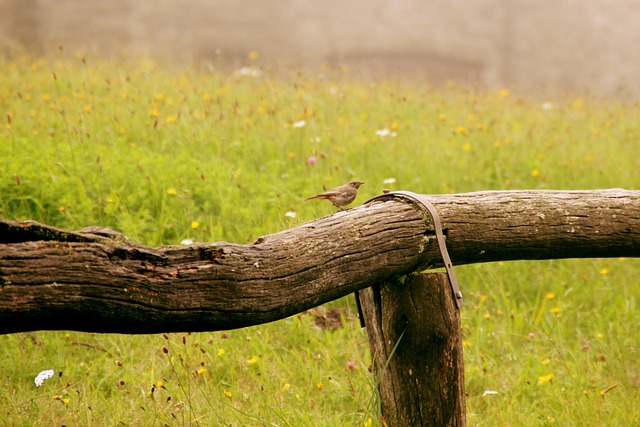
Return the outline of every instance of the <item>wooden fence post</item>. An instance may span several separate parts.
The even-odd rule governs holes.
[[[388,282],[359,291],[363,314],[373,356],[375,376],[379,384],[382,416],[387,426],[466,426],[465,409],[464,372],[460,319],[446,273],[427,274],[413,274],[392,282]]]

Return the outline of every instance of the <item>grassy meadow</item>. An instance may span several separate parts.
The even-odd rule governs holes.
[[[117,230],[148,246],[179,244],[182,240],[246,242],[332,213],[335,209],[324,201],[303,202],[303,198],[353,179],[364,181],[356,205],[388,188],[425,193],[445,193],[483,190],[640,188],[640,105],[584,98],[524,99],[507,90],[474,91],[453,82],[437,88],[421,82],[371,80],[352,75],[347,68],[272,73],[259,67],[256,53],[248,55],[246,67],[224,71],[214,65],[195,67],[159,64],[137,56],[106,60],[60,52],[47,59],[23,57],[0,58],[0,218],[31,219],[72,230],[95,224]],[[151,425],[304,426],[381,426],[375,382],[368,369],[371,363],[366,336],[354,315],[353,297],[281,321],[233,331],[139,336],[42,331],[0,336],[0,425],[49,426]],[[470,426],[619,426],[640,424],[640,261],[636,259],[589,259],[498,263],[457,267],[456,271],[466,299],[462,311],[468,420]],[[343,326],[333,329],[316,326],[328,309],[342,314]],[[36,388],[34,377],[51,368],[55,375]]]

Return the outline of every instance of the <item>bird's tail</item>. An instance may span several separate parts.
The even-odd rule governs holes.
[[[317,199],[325,199],[329,198],[329,196],[321,194],[322,195],[317,195],[306,199],[303,201],[307,201]]]

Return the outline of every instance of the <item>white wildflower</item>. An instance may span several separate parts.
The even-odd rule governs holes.
[[[246,66],[238,69],[235,73],[240,76],[259,77],[262,73],[260,70],[254,67],[246,67]]]
[[[379,129],[374,133],[382,138],[384,138],[388,136],[393,137],[397,136],[397,132],[389,130],[390,129],[384,128],[386,129]]]
[[[306,121],[305,120],[301,120],[299,121],[294,123],[293,126],[295,128],[300,128],[305,126],[306,125]]]
[[[44,382],[46,380],[54,376],[55,373],[53,369],[49,369],[51,370],[45,370],[41,372],[36,376],[34,380],[36,387],[40,387]]]
[[[287,217],[292,218],[296,218],[296,212],[290,211],[289,211],[284,214],[286,218]]]
[[[396,183],[396,179],[392,177],[389,178],[385,179],[384,178],[383,184],[392,184]]]

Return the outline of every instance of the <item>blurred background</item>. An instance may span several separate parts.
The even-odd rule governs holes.
[[[248,52],[256,51],[261,65],[267,67],[306,67],[339,66],[373,77],[403,76],[439,84],[450,80],[487,88],[507,87],[524,95],[588,95],[632,100],[640,94],[640,5],[637,0],[429,0],[326,0],[315,2],[304,0],[162,0],[150,1],[128,0],[0,0],[0,48],[6,53],[27,52],[45,56],[58,50],[93,52],[103,55],[146,54],[161,60],[236,63],[247,58]]]

